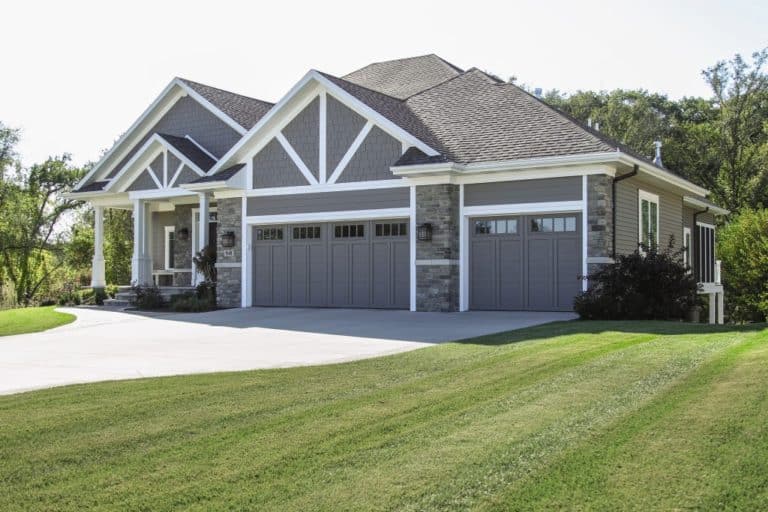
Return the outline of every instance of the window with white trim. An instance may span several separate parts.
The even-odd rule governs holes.
[[[659,240],[659,196],[642,190],[638,190],[639,199],[638,203],[639,211],[638,217],[639,219],[639,234],[638,241],[641,247],[647,247],[658,246]]]
[[[683,229],[683,254],[682,252],[684,266],[690,269],[691,265],[692,239],[691,228],[685,226]]]
[[[165,238],[165,247],[164,270],[172,270],[174,267],[175,233],[175,226],[164,226]]]

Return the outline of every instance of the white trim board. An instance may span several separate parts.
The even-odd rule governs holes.
[[[581,213],[584,209],[584,201],[577,201],[548,202],[530,203],[502,204],[493,205],[467,206],[463,206],[463,216],[467,217],[472,216],[486,216],[513,214],[554,213],[577,212]]]
[[[412,215],[410,208],[392,208],[388,209],[381,209],[327,212],[289,214],[254,216],[245,216],[245,223],[251,225],[286,224],[290,223],[313,222],[328,222],[341,221],[370,220],[382,218],[408,218]]]
[[[644,200],[656,204],[656,238],[655,242],[658,247],[660,236],[660,231],[661,209],[660,196],[642,189],[638,189],[638,236],[637,243],[641,244],[643,240],[642,223],[642,201]],[[650,214],[650,205],[649,207],[649,216]]]
[[[164,228],[164,237],[163,241],[164,245],[164,270],[168,270],[172,271],[175,269],[169,265],[170,257],[170,249],[168,241],[169,237],[169,233],[175,233],[175,225],[165,225]]]
[[[366,190],[405,187],[411,186],[406,180],[398,179],[392,180],[384,180],[341,183],[330,183],[314,185],[283,187],[274,187],[253,189],[245,191],[246,197],[259,197],[264,196],[289,195],[311,193]]]

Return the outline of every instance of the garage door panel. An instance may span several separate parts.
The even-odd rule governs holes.
[[[410,304],[410,257],[409,242],[404,241],[393,242],[393,254],[394,262],[393,267],[394,275],[392,280],[394,308],[408,308]]]
[[[497,240],[498,250],[498,295],[499,305],[501,309],[521,309],[525,307],[524,293],[523,256],[523,241],[519,239],[501,239]]]
[[[254,246],[254,282],[253,286],[254,302],[257,305],[270,304],[273,302],[272,297],[272,281],[271,277],[272,273],[272,247],[268,245],[264,246]]]
[[[497,309],[497,304],[495,291],[496,287],[496,276],[495,267],[496,259],[494,255],[495,251],[495,240],[489,239],[473,241],[471,245],[471,277],[470,298],[472,307],[480,309]]]
[[[289,247],[290,261],[290,270],[288,277],[290,284],[290,299],[289,304],[297,306],[304,306],[308,304],[308,279],[309,275],[308,268],[308,246],[303,246],[293,245]]]
[[[351,254],[352,258],[351,273],[351,301],[350,306],[361,307],[368,307],[371,303],[371,251],[369,243],[352,243]]]
[[[322,244],[313,244],[308,246],[309,256],[309,305],[317,307],[327,305],[327,284],[328,280],[327,261],[327,248]]]
[[[556,241],[557,262],[556,266],[557,274],[556,288],[557,298],[557,307],[564,309],[572,309],[574,296],[578,294],[581,289],[581,281],[579,277],[582,271],[579,257],[573,257],[581,251],[581,244],[579,239],[571,239],[561,239]]]
[[[332,244],[331,249],[330,281],[331,283],[331,305],[340,307],[350,304],[350,293],[349,270],[351,261],[350,248],[347,244]]]
[[[288,305],[288,274],[287,247],[283,245],[271,246],[272,268],[272,302],[277,305]]]
[[[393,254],[392,242],[374,242],[372,245],[372,265],[375,270],[372,274],[371,279],[373,305],[377,307],[385,307],[393,302],[392,292]]]
[[[553,290],[554,266],[553,241],[549,239],[529,239],[528,244],[527,256],[528,258],[527,275],[528,307],[532,309],[542,309],[551,308],[553,304]]]

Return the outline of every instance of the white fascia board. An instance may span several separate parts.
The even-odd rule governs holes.
[[[684,204],[694,207],[699,208],[708,208],[711,213],[718,215],[728,215],[732,212],[724,208],[710,204],[693,197],[688,196],[684,196]]]
[[[218,190],[234,190],[238,191],[237,197],[242,195],[244,191],[243,190],[245,183],[244,174],[245,166],[232,176],[226,179],[196,183],[187,183],[179,185],[180,188],[192,191],[205,191],[209,190],[213,191]]]
[[[658,179],[667,183],[701,196],[705,197],[709,194],[709,190],[694,184],[686,179],[675,175],[670,172],[659,169],[635,157],[622,153],[618,153],[619,157],[618,160],[629,165],[637,165],[641,171]]]
[[[383,180],[337,183],[329,183],[314,185],[308,185],[284,187],[275,187],[252,189],[246,190],[245,194],[249,197],[304,194],[309,193],[336,192],[345,191],[409,187],[410,185],[406,180],[400,179],[395,179],[391,180]]]
[[[181,189],[156,189],[154,190],[145,190],[128,192],[128,196],[130,200],[141,199],[160,199],[182,197],[196,195],[194,192]]]
[[[97,175],[101,171],[103,166],[115,156],[118,163],[128,151],[131,147],[123,147],[125,142],[134,137],[139,139],[149,130],[146,126],[138,132],[139,128],[145,124],[154,125],[153,120],[162,117],[178,100],[187,95],[186,88],[180,87],[178,81],[175,79],[168,84],[153,102],[139,117],[131,126],[115,143],[110,149],[79,182],[76,187],[79,188],[88,182],[92,177]],[[176,94],[170,93],[176,88]],[[118,148],[122,149],[118,154]]]
[[[584,201],[562,201],[560,202],[515,203],[508,204],[469,206],[463,207],[463,216],[486,216],[516,214],[551,213],[581,212],[584,206]]]
[[[243,157],[242,153],[246,152],[254,137],[258,133],[276,117],[277,115],[293,98],[300,91],[313,79],[312,71],[307,73],[277,103],[250,129],[243,136],[214,166],[210,172],[214,174],[223,168],[239,163],[237,160]]]

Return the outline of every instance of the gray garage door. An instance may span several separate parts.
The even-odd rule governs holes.
[[[568,214],[479,218],[470,220],[470,308],[492,310],[571,310],[574,296],[581,290],[582,254],[580,214]]]
[[[408,224],[407,220],[378,220],[370,221],[255,227],[253,235],[253,303],[260,306],[399,308],[409,308],[409,247]]]

